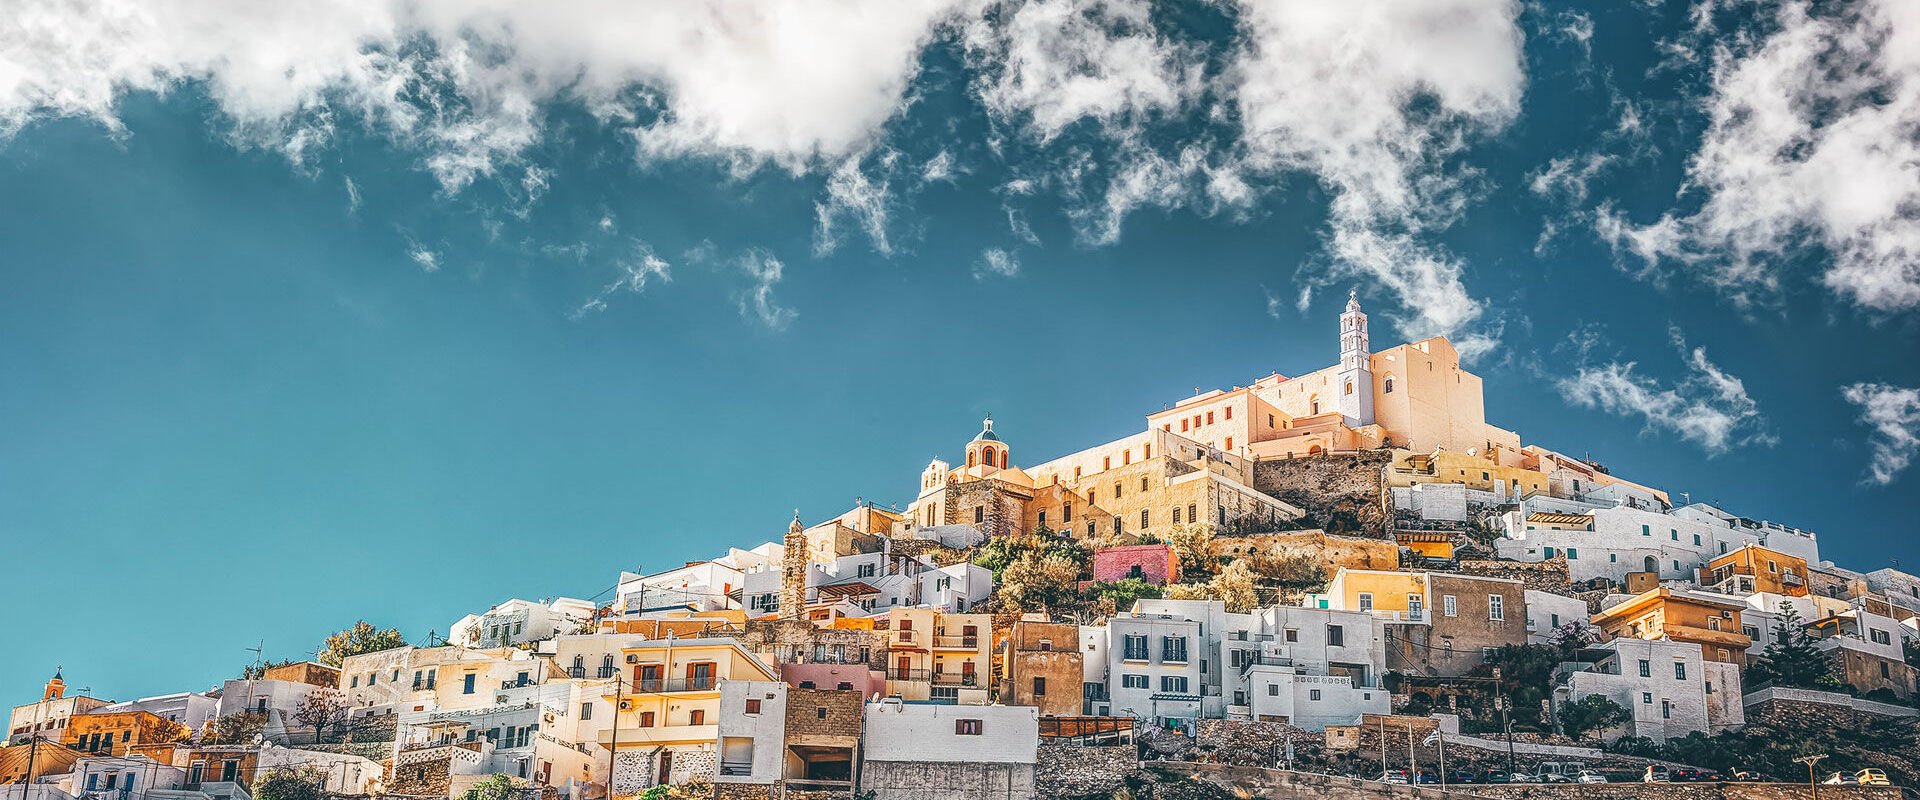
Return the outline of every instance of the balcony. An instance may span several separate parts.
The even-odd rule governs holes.
[[[718,724],[670,725],[647,727],[622,727],[618,729],[617,743],[620,748],[697,743],[710,744],[718,739],[719,731]],[[601,746],[612,746],[614,740],[609,731],[601,731],[597,737]]]
[[[930,673],[926,669],[888,669],[886,673],[886,679],[890,681],[921,682],[928,682]]]
[[[1700,643],[1708,643],[1731,648],[1745,648],[1753,642],[1744,633],[1681,625],[1668,624],[1663,627],[1663,633],[1670,639]]]
[[[979,684],[979,677],[977,673],[956,673],[936,672],[931,675],[932,684],[943,686],[954,686],[971,687]]]
[[[978,651],[979,640],[977,636],[936,636],[932,645],[937,649],[960,649],[972,651]]]
[[[743,777],[752,775],[752,761],[723,761],[719,765],[719,775],[723,777]]]

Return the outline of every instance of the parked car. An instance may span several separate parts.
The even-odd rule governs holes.
[[[1662,783],[1671,781],[1669,770],[1664,767],[1656,765],[1650,765],[1646,769],[1641,778],[1642,782],[1647,783]]]
[[[1862,785],[1891,785],[1888,777],[1882,770],[1869,768],[1858,771],[1854,776],[1857,784]]]
[[[1669,771],[1669,780],[1676,782],[1698,782],[1703,780],[1702,771],[1690,768],[1680,768]]]
[[[1511,783],[1514,776],[1510,773],[1502,771],[1487,771],[1481,775],[1480,782],[1485,784],[1494,785],[1507,784]]]
[[[1437,774],[1429,770],[1420,770],[1414,780],[1417,784],[1426,785],[1439,783],[1439,778]]]
[[[1565,784],[1574,782],[1574,778],[1570,776],[1551,772],[1542,772],[1533,776],[1532,783],[1553,784]]]
[[[1583,770],[1575,775],[1575,782],[1582,784],[1603,784],[1610,782],[1605,776],[1598,772],[1593,770]]]
[[[1461,770],[1450,770],[1447,775],[1447,783],[1452,784],[1471,784],[1479,782],[1479,778],[1473,772]]]
[[[1403,785],[1410,785],[1410,780],[1405,770],[1385,770],[1381,774],[1372,780],[1381,783]]]
[[[1826,780],[1821,782],[1826,785],[1859,785],[1859,781],[1855,774],[1849,773],[1835,772]]]

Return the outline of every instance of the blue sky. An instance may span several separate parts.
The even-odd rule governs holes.
[[[1919,18],[1903,3],[1518,5],[1483,0],[1374,6],[1095,3],[563,4],[534,15],[510,4],[370,1],[301,12],[179,0],[145,15],[62,12],[0,19],[0,269],[0,533],[11,557],[0,586],[19,645],[0,664],[0,687],[23,703],[59,662],[73,685],[116,698],[209,686],[236,673],[262,638],[269,658],[293,658],[360,617],[417,638],[507,597],[596,596],[625,568],[663,568],[776,536],[795,507],[817,520],[864,498],[904,503],[928,458],[953,458],[987,412],[1026,464],[1124,434],[1188,392],[1331,364],[1340,299],[1353,286],[1373,313],[1376,346],[1442,333],[1471,350],[1493,422],[1637,480],[1821,534],[1823,555],[1859,570],[1920,561],[1910,522],[1920,405],[1919,143]],[[1854,66],[1859,82],[1827,81],[1818,63]]]

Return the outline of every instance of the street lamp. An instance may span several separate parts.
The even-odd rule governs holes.
[[[1817,800],[1817,786],[1815,774],[1815,765],[1827,756],[1826,754],[1819,754],[1805,756],[1794,759],[1797,763],[1804,763],[1808,766],[1810,800]]]

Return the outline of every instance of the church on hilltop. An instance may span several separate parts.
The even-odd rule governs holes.
[[[986,536],[1021,535],[1043,530],[1105,540],[1165,533],[1177,525],[1210,524],[1220,533],[1283,529],[1307,522],[1303,509],[1260,489],[1257,464],[1360,453],[1391,459],[1386,480],[1389,484],[1452,483],[1510,498],[1541,491],[1568,497],[1619,481],[1597,466],[1522,443],[1519,435],[1486,422],[1482,379],[1462,368],[1457,351],[1444,336],[1372,351],[1367,316],[1352,293],[1340,318],[1338,358],[1334,365],[1293,378],[1274,373],[1242,387],[1202,392],[1148,416],[1141,432],[1031,466],[1020,466],[989,416],[966,446],[959,464],[934,458],[923,471],[918,492],[904,515],[903,528],[967,526]],[[1665,494],[1634,486],[1664,504]]]

